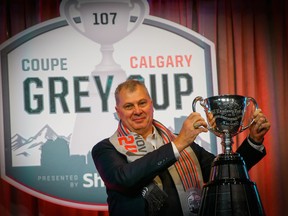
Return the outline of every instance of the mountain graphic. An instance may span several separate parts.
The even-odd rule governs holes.
[[[14,135],[11,139],[12,155],[12,165],[13,167],[20,166],[39,166],[41,165],[40,160],[41,162],[41,149],[42,145],[46,143],[49,139],[54,141],[59,137],[66,140],[69,144],[69,137],[59,136],[49,125],[45,125],[37,134],[33,136],[28,139],[27,140],[18,134]]]
[[[23,137],[18,134],[14,135],[11,139],[11,144],[12,150],[15,150],[23,146],[27,141],[27,140],[23,138]]]

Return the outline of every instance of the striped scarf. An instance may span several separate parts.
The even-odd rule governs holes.
[[[196,167],[196,164],[191,156],[187,151],[185,148],[180,154],[180,156],[178,160],[175,164],[176,169],[178,174],[180,178],[185,191],[189,189],[190,188],[201,188],[202,185],[201,185]],[[153,120],[153,124],[162,138],[164,143],[165,144],[170,143],[174,140],[176,136],[167,128],[157,120]],[[123,125],[121,121],[120,120],[117,131],[118,135],[118,141],[120,137],[121,138],[132,139],[130,138],[129,137],[131,132],[130,132],[128,128]],[[130,145],[132,146],[126,148],[127,152],[135,153],[136,151],[135,146],[137,145]],[[145,142],[142,137],[142,140],[145,144]]]

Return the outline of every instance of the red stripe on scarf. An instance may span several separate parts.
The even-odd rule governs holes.
[[[194,181],[194,180],[190,173],[191,171],[191,167],[189,166],[189,162],[185,156],[185,150],[181,152],[181,156],[180,158],[182,159],[178,162],[181,164],[181,168],[185,170],[186,175],[184,175],[185,180],[187,181],[188,187],[189,188],[191,188],[194,184],[193,185]]]
[[[184,150],[182,156],[186,159],[185,162],[186,166],[188,166],[188,170],[193,170],[192,172],[188,172],[189,176],[192,181],[191,184],[194,185],[198,185],[196,186],[200,187],[200,184],[197,170],[194,163],[190,161],[192,161],[191,155],[188,152]]]
[[[171,130],[167,130],[167,128],[159,122],[155,120],[154,119],[153,123],[156,128],[157,128],[160,133],[161,137],[162,137],[165,144],[166,144],[172,141],[173,139],[174,141],[175,136],[169,131]]]
[[[127,128],[123,126],[121,120],[120,123],[119,122],[117,133],[118,131],[118,136],[126,136],[130,133],[128,129],[129,128]]]
[[[180,177],[180,179],[182,183],[185,190],[189,188],[189,184],[190,185],[188,180],[185,176],[185,172],[186,173],[187,173],[187,170],[186,172],[185,171],[182,164],[180,163],[183,163],[183,159],[180,157],[176,163],[175,162],[176,169]]]

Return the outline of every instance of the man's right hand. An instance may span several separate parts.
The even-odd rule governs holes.
[[[193,143],[196,138],[200,133],[204,132],[208,132],[207,125],[206,121],[204,120],[200,114],[196,112],[192,112],[186,119],[183,124],[179,134],[173,141],[175,145],[179,152],[180,152],[190,145],[192,143]]]

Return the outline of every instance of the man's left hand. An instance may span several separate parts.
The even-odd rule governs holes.
[[[258,109],[253,113],[254,121],[250,127],[249,126],[250,132],[250,138],[254,141],[258,143],[262,143],[264,139],[265,134],[269,131],[271,125],[266,116],[263,114],[261,109]]]

